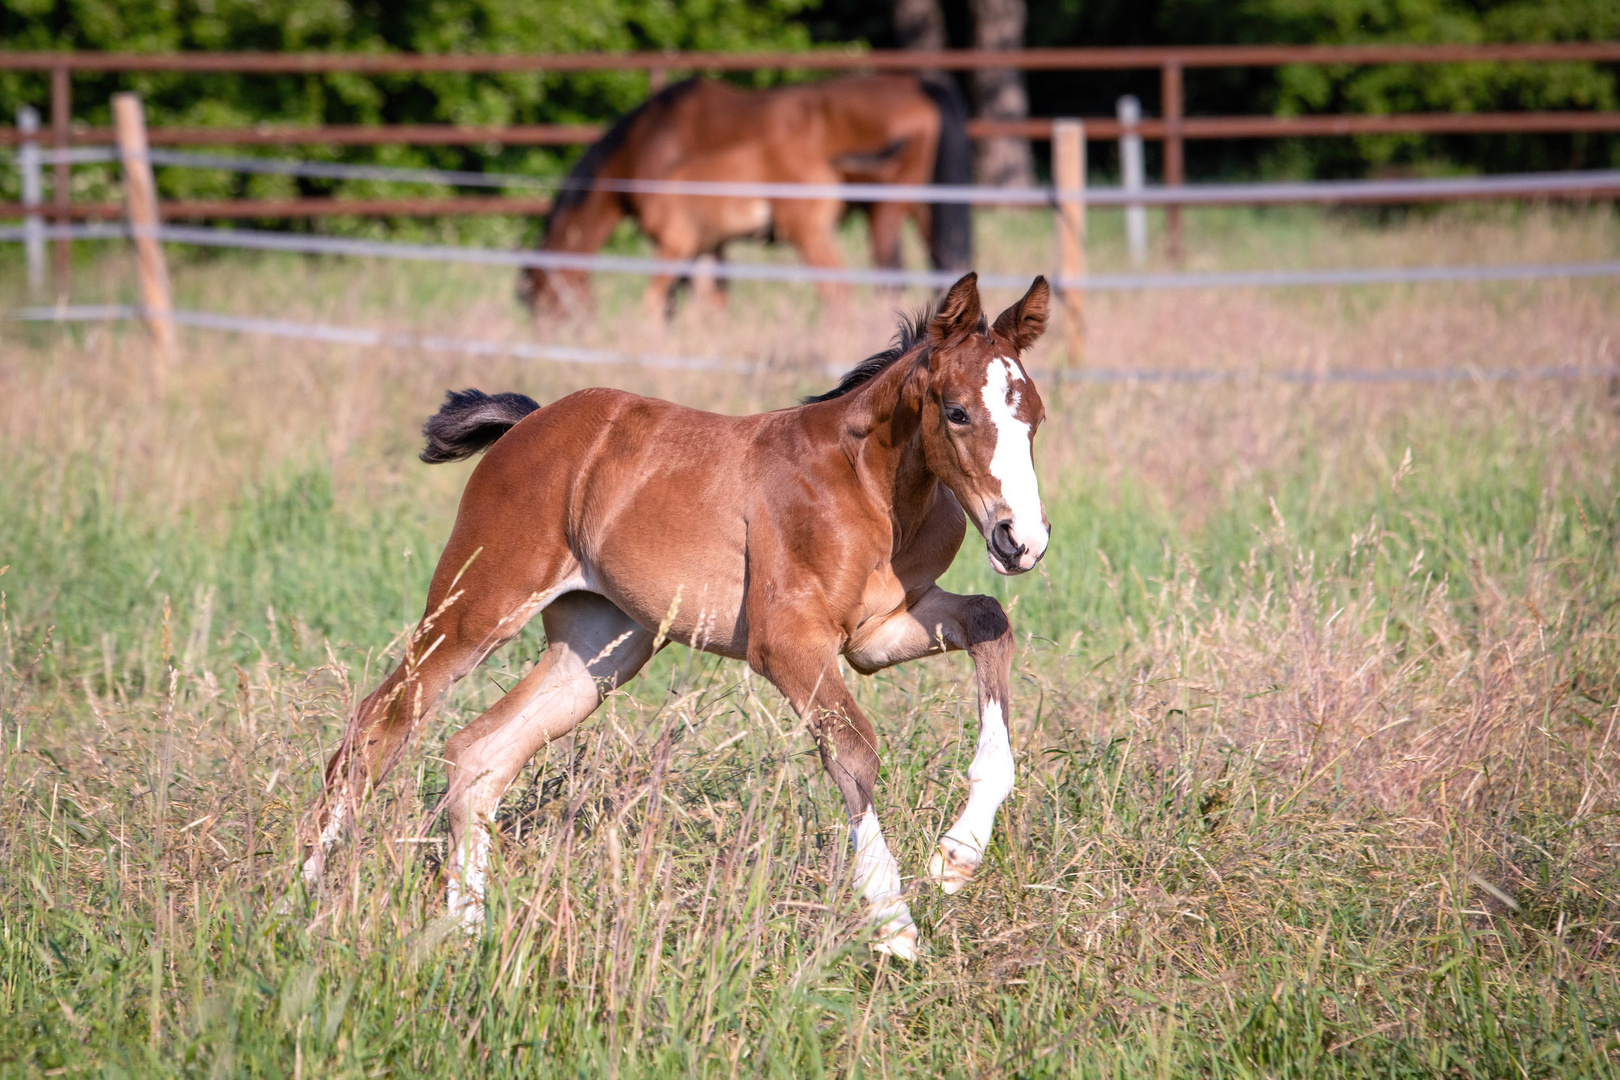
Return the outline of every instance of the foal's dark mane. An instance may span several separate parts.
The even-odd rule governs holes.
[[[652,108],[666,108],[695,89],[700,80],[695,76],[670,85],[620,117],[603,137],[589,147],[571,170],[557,196],[547,222],[547,233],[560,216],[577,207],[590,191],[590,183],[607,162],[624,144],[632,127],[639,118]]]
[[[808,396],[802,399],[801,404],[811,404],[830,400],[846,395],[877,376],[909,352],[925,338],[927,326],[934,316],[933,306],[929,305],[918,309],[909,317],[900,318],[897,332],[890,347],[865,359],[847,372],[834,389],[819,395]]]
[[[936,313],[935,305],[925,305],[908,317],[902,316],[893,342],[889,348],[864,360],[846,373],[835,388],[820,395],[807,396],[800,401],[806,405],[830,400],[846,395],[880,374],[925,341],[928,327]],[[987,335],[990,329],[987,318],[981,313],[975,328],[977,333]]]

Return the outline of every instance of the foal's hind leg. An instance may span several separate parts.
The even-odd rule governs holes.
[[[449,909],[472,930],[483,922],[487,859],[496,809],[504,792],[526,762],[550,741],[562,737],[593,712],[611,690],[634,676],[652,655],[653,633],[638,625],[608,600],[594,593],[574,592],[558,598],[542,612],[549,647],[532,670],[497,703],[449,739],[445,752],[449,785],[446,799],[451,835],[450,873],[447,892]]]
[[[429,595],[429,611],[407,641],[405,659],[357,709],[349,721],[343,740],[328,763],[322,800],[314,813],[315,838],[307,850],[303,876],[311,886],[319,881],[326,851],[339,836],[346,821],[402,756],[422,720],[439,702],[452,684],[479,665],[492,651],[515,636],[550,596],[542,592],[521,593],[511,584],[533,568],[487,564],[462,574],[453,569],[468,566],[470,559],[449,548]]]

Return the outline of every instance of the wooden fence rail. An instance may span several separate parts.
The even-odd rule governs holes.
[[[462,54],[456,55],[214,52],[179,53],[37,52],[0,51],[0,70],[104,72],[194,72],[264,74],[308,74],[331,73],[385,74],[538,72],[557,73],[615,70],[705,71],[796,70],[970,70],[1012,67],[1028,70],[1119,70],[1161,68],[1169,63],[1186,68],[1295,65],[1491,62],[1620,62],[1620,42],[1561,42],[1557,43],[1190,46],[1039,48],[1008,50],[818,50],[803,52],[643,52],[558,54]]]
[[[973,70],[1010,67],[1030,71],[1160,70],[1161,116],[1142,119],[1134,134],[1164,143],[1164,183],[1173,186],[1184,182],[1184,144],[1188,139],[1267,138],[1385,134],[1574,133],[1620,131],[1620,113],[1592,111],[1362,116],[1305,116],[1185,117],[1183,72],[1193,68],[1521,62],[1620,62],[1620,42],[1567,42],[1532,44],[1163,46],[1157,47],[910,51],[815,50],[801,53],[636,52],[577,54],[488,54],[192,53],[0,52],[0,71],[49,73],[51,101],[50,144],[56,148],[111,141],[111,131],[75,127],[72,122],[73,75],[145,72],[271,75],[345,73],[394,77],[439,72],[467,73],[644,71],[655,86],[676,73],[776,70],[855,71]],[[153,128],[148,133],[150,145],[571,145],[593,141],[603,129],[595,125],[517,125],[499,128],[466,128],[447,125],[334,126],[321,127]],[[219,208],[209,216],[304,216],[325,211],[332,199],[259,200],[259,207]],[[976,138],[1010,135],[1049,140],[1052,119],[1016,122],[972,121],[969,133]],[[71,206],[69,163],[59,160],[54,167],[52,218],[60,222],[101,215]],[[377,199],[350,203],[344,213],[415,213],[420,200]],[[1085,119],[1086,134],[1093,139],[1118,139],[1124,131],[1114,117]],[[444,199],[439,213],[487,212],[491,199]],[[67,240],[56,240],[58,290],[64,289],[70,264]],[[1179,206],[1167,207],[1171,249],[1179,248]],[[0,146],[19,142],[19,132],[0,132]],[[189,210],[203,211],[211,204],[197,200]]]

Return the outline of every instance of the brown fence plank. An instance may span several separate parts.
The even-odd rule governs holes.
[[[779,70],[969,70],[1012,66],[1028,70],[1112,70],[1160,67],[1177,61],[1184,67],[1278,66],[1288,64],[1382,64],[1387,63],[1620,61],[1620,42],[1564,42],[1560,43],[1461,45],[1336,45],[1176,46],[1108,48],[1037,48],[1017,50],[850,50],[791,53],[742,52],[423,55],[405,54],[194,52],[176,54],[0,51],[0,70],[45,70],[59,66],[86,72],[216,72],[272,74],[328,73],[401,74],[438,72],[491,73],[522,71],[570,72],[657,69],[669,72]]]
[[[1243,138],[1336,137],[1370,134],[1437,134],[1586,133],[1620,132],[1620,111],[1567,111],[1472,113],[1420,113],[1369,115],[1186,117],[1181,122],[1182,138],[1189,140]],[[1050,139],[1052,119],[1036,118],[1022,121],[969,121],[969,135],[975,138],[1009,135],[1037,139]],[[1123,130],[1115,118],[1086,118],[1086,132],[1090,140],[1110,140],[1119,138]],[[1144,118],[1138,126],[1142,138],[1155,140],[1164,138],[1165,124],[1160,118]]]

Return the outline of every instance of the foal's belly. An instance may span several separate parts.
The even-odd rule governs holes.
[[[683,484],[668,483],[625,499],[614,513],[595,524],[575,551],[588,587],[608,598],[646,629],[664,629],[668,639],[729,657],[745,658],[747,649],[745,606],[746,564],[746,530],[732,507],[696,497],[685,502],[669,499],[670,490],[683,491]],[[685,490],[690,497],[702,482],[694,478]]]
[[[747,658],[747,633],[742,576],[724,572],[723,567],[706,567],[699,563],[683,563],[678,567],[661,560],[654,566],[646,558],[607,558],[582,564],[582,576],[589,590],[601,593],[647,630],[664,629],[666,638],[698,649],[736,659]]]

